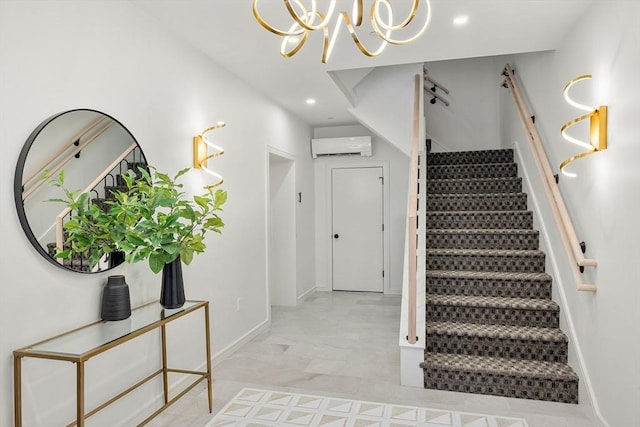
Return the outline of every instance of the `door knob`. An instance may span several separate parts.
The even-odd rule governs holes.
[[[340,238],[339,237],[339,234],[334,234],[333,238],[334,237],[336,239]]]

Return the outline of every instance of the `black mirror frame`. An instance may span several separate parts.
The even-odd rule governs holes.
[[[39,135],[52,121],[63,115],[79,111],[95,112],[112,120],[123,128],[135,143],[137,144],[143,159],[148,163],[145,155],[137,140],[129,130],[119,121],[108,114],[97,110],[84,108],[80,108],[65,111],[52,115],[39,124],[31,133],[27,139],[19,155],[14,176],[14,200],[19,221],[22,228],[29,241],[39,254],[57,267],[69,272],[87,274],[93,274],[102,273],[112,269],[121,264],[124,260],[117,264],[102,270],[96,271],[85,271],[74,269],[59,263],[56,259],[52,258],[49,254],[36,238],[29,224],[24,207],[23,196],[23,187],[22,182],[23,180],[24,168],[28,154],[32,146]]]

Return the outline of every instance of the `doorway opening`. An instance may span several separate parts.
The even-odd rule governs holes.
[[[268,283],[270,305],[285,306],[295,306],[297,302],[296,291],[296,238],[295,181],[295,161],[292,155],[270,149],[268,154]]]

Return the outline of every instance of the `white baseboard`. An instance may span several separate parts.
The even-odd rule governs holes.
[[[229,345],[212,356],[212,368],[218,364],[227,357],[235,352],[244,345],[250,341],[265,330],[270,326],[270,319],[266,319],[244,335]],[[203,369],[206,364],[202,364],[198,369]]]
[[[315,293],[317,289],[316,287],[311,287],[311,288],[302,294],[296,299],[299,301],[301,301]]]

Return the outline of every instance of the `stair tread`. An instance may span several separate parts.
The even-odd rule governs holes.
[[[511,235],[524,234],[535,235],[539,233],[538,230],[528,229],[479,229],[473,228],[471,229],[427,229],[427,234],[506,234]]]
[[[494,210],[476,210],[454,211],[447,211],[429,210],[426,212],[427,216],[432,215],[451,215],[455,214],[470,215],[495,215],[518,214],[528,214],[533,212],[529,210],[506,211]]]
[[[427,168],[443,168],[447,169],[453,167],[463,167],[476,166],[481,165],[485,167],[489,167],[493,165],[510,165],[516,163],[513,161],[508,161],[504,162],[482,163],[477,163],[455,164],[430,164],[432,165],[427,164]],[[437,154],[436,152],[431,154]]]
[[[488,150],[475,150],[460,152],[451,151],[445,152],[432,152],[427,155],[427,163],[442,165],[453,164],[481,164],[504,163],[513,162],[513,149],[490,149]]]
[[[474,256],[489,256],[534,257],[538,258],[545,257],[545,253],[540,250],[523,250],[501,249],[453,249],[431,248],[427,248],[427,255],[451,255]]]
[[[558,328],[551,328],[526,326],[479,324],[458,322],[436,321],[429,321],[427,324],[427,333],[462,336],[479,337],[484,337],[494,339],[504,339],[535,340],[553,342],[568,342],[567,336]]]
[[[434,366],[444,369],[462,370],[468,372],[479,372],[508,375],[513,377],[538,378],[568,381],[578,381],[578,375],[565,363],[495,357],[475,356],[458,354],[436,353],[425,353],[425,360],[421,365],[422,368],[428,368]]]
[[[512,197],[516,196],[519,197],[526,196],[526,193],[521,191],[517,192],[503,192],[481,193],[431,193],[427,194],[427,197],[436,198],[479,198],[502,197]]]
[[[506,182],[519,181],[522,179],[519,177],[497,177],[493,178],[429,178],[428,181],[435,183],[452,183],[467,182],[471,181],[476,182],[486,181],[493,182]]]
[[[426,304],[439,305],[461,306],[474,307],[499,308],[510,308],[522,310],[536,310],[559,311],[559,305],[552,300],[531,298],[498,297],[476,296],[454,295],[426,294]]]
[[[539,281],[547,281],[551,280],[551,276],[546,273],[520,272],[502,272],[480,271],[443,270],[428,270],[426,274],[427,278],[457,278],[462,279],[471,278],[489,280],[506,280]]]

